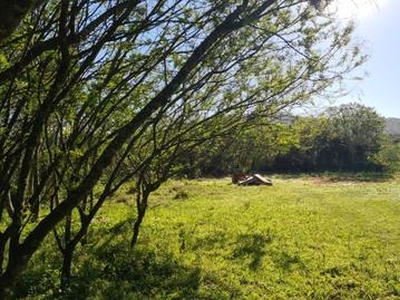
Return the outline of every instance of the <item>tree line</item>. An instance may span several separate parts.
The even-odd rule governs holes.
[[[385,118],[381,116],[372,108],[356,103],[351,103],[327,108],[319,116],[297,116],[289,115],[272,118],[259,116],[247,123],[247,127],[238,129],[234,133],[198,147],[180,158],[186,167],[183,172],[184,176],[192,178],[202,176],[224,176],[238,172],[304,172],[345,171],[349,172],[368,171],[377,171],[381,172],[394,171],[398,169],[400,158],[399,144],[385,132]]]

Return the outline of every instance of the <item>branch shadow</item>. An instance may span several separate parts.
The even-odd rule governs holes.
[[[166,255],[159,257],[156,253],[147,251],[121,251],[126,245],[116,244],[111,247],[104,249],[89,260],[86,261],[74,278],[74,286],[71,287],[71,292],[63,295],[60,299],[90,299],[94,298],[99,299],[151,299],[157,296],[172,294],[178,299],[195,299],[201,284],[202,270],[199,266],[185,266],[179,263],[177,259],[171,255]],[[107,260],[103,259],[107,256]]]
[[[249,233],[240,235],[237,240],[237,245],[232,254],[232,259],[239,259],[243,260],[247,258],[251,258],[248,267],[251,271],[256,271],[261,268],[265,257],[268,257],[273,262],[276,267],[284,272],[290,272],[295,268],[299,268],[303,270],[308,269],[299,255],[290,253],[283,249],[273,249],[268,246],[274,241],[273,235],[268,230],[267,233]]]
[[[285,180],[295,179],[310,178],[317,179],[322,182],[332,183],[349,182],[359,183],[366,182],[385,182],[394,179],[394,174],[387,172],[334,172],[330,172],[314,173],[315,172],[307,173],[284,173],[276,174],[275,177]]]
[[[339,182],[353,182],[357,183],[368,182],[384,182],[394,179],[393,174],[387,173],[366,172],[350,173],[343,173],[340,172],[336,173],[326,173],[322,174],[321,179],[322,179],[328,182],[338,183]]]
[[[306,265],[304,263],[301,259],[299,255],[295,254],[292,254],[286,251],[282,250],[273,254],[271,258],[274,262],[276,266],[285,272],[289,272],[293,270],[293,268],[298,267],[303,270],[306,269]]]
[[[267,253],[264,247],[274,241],[269,231],[267,234],[259,233],[253,233],[243,234],[238,237],[237,242],[237,246],[234,250],[232,256],[235,259],[242,259],[248,257],[250,257],[249,269],[255,271],[262,266],[263,258]]]

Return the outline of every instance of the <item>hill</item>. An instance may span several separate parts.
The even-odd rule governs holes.
[[[386,129],[385,127],[386,132],[396,139],[400,139],[400,118],[386,118]]]

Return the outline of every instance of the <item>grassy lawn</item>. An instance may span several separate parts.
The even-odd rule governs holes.
[[[238,187],[230,184],[230,179],[187,181],[170,181],[154,194],[140,234],[138,245],[133,252],[128,249],[134,215],[134,196],[122,192],[106,205],[96,219],[90,232],[88,245],[77,248],[72,289],[71,293],[59,297],[63,299],[400,299],[400,178],[380,178],[361,176],[295,176],[273,177],[274,187]],[[19,288],[21,299],[53,299],[57,288],[60,263],[53,239],[49,237],[40,253],[35,256],[28,273],[24,276]]]

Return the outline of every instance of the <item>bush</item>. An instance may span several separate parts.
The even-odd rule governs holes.
[[[393,172],[400,171],[400,142],[385,141],[385,142],[382,146],[379,152],[374,158],[375,161],[383,167],[386,171]]]

